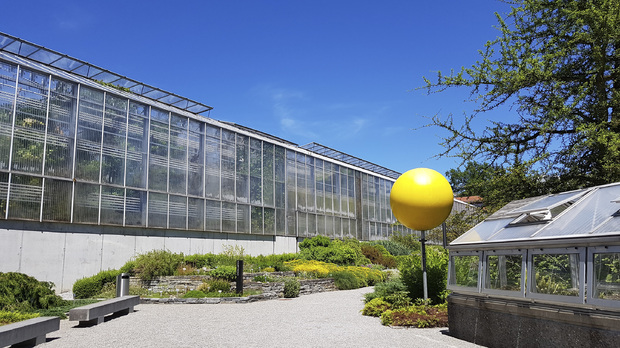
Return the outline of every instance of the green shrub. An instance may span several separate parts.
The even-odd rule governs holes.
[[[412,252],[421,250],[421,244],[419,241],[419,236],[412,234],[402,234],[399,232],[394,232],[394,234],[390,237],[390,241],[392,241],[403,246],[408,249]],[[391,255],[397,255],[396,253]]]
[[[221,279],[212,279],[205,282],[198,287],[198,290],[202,291],[206,293],[219,292],[219,291],[224,292],[230,292],[231,290],[231,286],[229,282],[225,280]]]
[[[253,281],[260,282],[272,282],[276,281],[276,278],[265,274],[266,275],[258,275],[253,278]]]
[[[183,298],[203,298],[207,296],[203,291],[197,290],[192,290],[183,295]]]
[[[215,261],[217,256],[211,253],[206,254],[199,254],[189,255],[184,257],[184,262],[194,268],[201,268],[205,267],[208,268],[212,268],[216,266]]]
[[[448,261],[448,251],[440,247],[427,247],[427,276],[428,298],[435,303],[442,303],[442,299],[445,295],[447,277]],[[405,259],[399,270],[404,283],[407,287],[411,298],[423,298],[423,276],[421,264],[421,254],[412,254]]]
[[[50,282],[41,281],[22,273],[11,272],[5,273],[0,273],[0,310],[7,311],[16,311],[29,312],[39,309],[44,309],[57,306],[64,305],[66,302],[52,290],[54,285]]]
[[[319,235],[314,237],[305,239],[300,243],[299,244],[299,249],[301,250],[305,249],[309,249],[317,247],[328,247],[331,245],[331,241],[328,237]]]
[[[400,278],[395,278],[384,282],[376,284],[373,292],[364,295],[366,304],[370,301],[375,298],[384,298],[397,293],[407,292],[407,288]]]
[[[78,299],[82,299],[91,298],[98,294],[98,293],[102,291],[102,287],[100,283],[93,277],[87,277],[77,280],[73,285],[73,290],[74,298]]]
[[[356,289],[367,286],[367,282],[363,279],[360,278],[353,273],[348,271],[336,271],[331,274],[331,276],[334,280],[335,285],[337,289],[341,290],[345,290]]]
[[[208,274],[213,278],[221,279],[229,281],[234,281],[236,278],[236,267],[234,266],[220,266],[208,272],[210,273]]]
[[[408,255],[417,250],[418,249],[408,247],[407,245],[401,243],[391,239],[389,240],[381,240],[368,242],[373,245],[380,245],[384,247],[390,255],[399,256]],[[418,242],[416,245],[420,243]]]
[[[298,297],[300,292],[300,284],[298,280],[294,278],[286,278],[284,282],[284,289],[283,293],[285,298],[291,298]]]
[[[17,322],[34,318],[39,317],[39,313],[26,313],[11,311],[6,311],[0,310],[0,326]]]
[[[135,265],[134,269],[137,275],[143,280],[150,280],[160,276],[170,276],[175,274],[175,272],[183,260],[184,258],[182,253],[177,254],[166,250],[155,250],[137,256],[135,260]]]
[[[127,262],[119,269],[120,273],[127,273],[134,277],[135,273],[135,268],[136,264],[135,260],[131,260]]]
[[[371,262],[363,255],[359,241],[352,239],[348,239],[343,241],[339,240],[335,240],[328,243],[329,239],[323,236],[317,236],[310,239],[307,239],[300,243],[300,250],[299,254],[300,258],[307,260],[313,260],[341,265],[361,265]]]
[[[391,304],[385,301],[381,298],[375,298],[370,301],[366,303],[362,311],[362,315],[380,317],[384,311],[391,309]]]
[[[81,299],[92,298],[101,293],[106,286],[111,287],[116,285],[117,276],[121,273],[121,271],[115,270],[104,270],[93,276],[80,279],[74,283],[73,288],[74,298]]]

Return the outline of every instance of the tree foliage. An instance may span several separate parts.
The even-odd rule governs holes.
[[[449,135],[443,139],[444,155],[458,155],[465,161],[481,161],[505,168],[515,168],[515,173],[503,173],[514,179],[522,175],[536,186],[535,191],[560,191],[550,181],[562,182],[568,189],[620,181],[620,52],[618,48],[620,37],[620,1],[613,0],[514,0],[511,11],[503,17],[497,13],[499,36],[486,44],[480,52],[480,60],[470,67],[445,75],[440,72],[434,81],[425,78],[428,93],[439,92],[452,87],[470,88],[472,101],[476,102],[476,108],[461,119],[436,115],[431,118],[431,124],[447,130]],[[475,129],[473,122],[480,113],[498,109],[500,106],[509,107],[510,116],[494,120],[481,131]]]

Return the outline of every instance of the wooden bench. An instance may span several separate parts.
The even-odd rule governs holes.
[[[69,312],[69,321],[79,321],[79,326],[87,326],[100,324],[104,321],[104,317],[109,314],[124,315],[134,311],[134,306],[138,305],[140,301],[140,296],[123,296],[71,309]]]
[[[0,347],[12,346],[15,347],[29,347],[46,342],[46,335],[47,333],[59,330],[60,322],[60,317],[39,317],[1,326],[0,327]]]

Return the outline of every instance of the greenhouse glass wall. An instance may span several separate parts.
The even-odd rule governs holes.
[[[395,231],[406,234],[412,232],[397,225],[389,206],[390,190],[399,173],[317,144],[301,146],[258,131],[205,116],[211,107],[130,79],[84,62],[5,34],[0,34],[0,226],[2,271],[28,268],[25,247],[33,248],[32,255],[50,243],[65,251],[83,243],[82,248],[98,250],[95,256],[53,256],[63,264],[70,258],[100,260],[91,270],[116,267],[138,252],[156,248],[185,252],[218,252],[223,244],[240,244],[251,254],[295,251],[298,240],[316,235],[364,240],[385,239]],[[61,280],[62,288],[71,285]],[[119,260],[106,262],[115,255]],[[44,273],[43,279],[54,278]]]
[[[521,341],[523,346],[545,346],[542,342],[557,344],[565,339],[569,347],[577,342],[586,346],[613,346],[620,338],[620,241],[620,183],[601,186],[512,202],[461,236],[450,244],[448,287],[453,292],[449,301],[452,306],[450,332],[472,341],[489,346],[503,346],[525,332],[520,330],[537,330],[530,333],[536,341]],[[580,331],[579,338],[553,331],[561,329]],[[498,334],[505,325],[515,325],[510,333]],[[546,336],[545,341],[534,333]],[[518,326],[529,320],[529,325]],[[544,320],[543,325],[535,320]],[[567,322],[573,326],[564,327]]]

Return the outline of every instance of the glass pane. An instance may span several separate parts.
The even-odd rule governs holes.
[[[11,136],[11,131],[13,119],[14,100],[15,94],[15,85],[17,73],[17,66],[3,62],[0,62],[0,169],[8,169],[9,165],[10,146]]]
[[[111,184],[124,185],[125,167],[125,142],[127,122],[127,110],[128,100],[108,94],[106,96],[106,106],[104,118],[104,129],[102,155],[102,182]]]
[[[265,206],[273,207],[275,203],[274,196],[274,145],[269,143],[264,142],[263,145],[263,202]]]
[[[129,107],[128,134],[126,161],[126,186],[140,188],[146,188],[146,170],[148,146],[148,141],[147,136],[148,132],[148,106],[130,101]]]
[[[170,195],[169,200],[169,228],[186,229],[187,213],[187,197],[181,196]]]
[[[286,221],[285,210],[283,209],[276,209],[276,235],[283,235],[285,234],[286,226]]]
[[[99,182],[100,170],[101,151],[103,116],[103,106],[104,96],[103,92],[82,87],[80,91],[80,100],[78,120],[78,124],[76,158],[76,177],[79,179],[94,182]]]
[[[477,288],[478,284],[479,258],[477,255],[467,255],[463,256],[451,256],[452,268],[451,266],[450,284],[463,287]]]
[[[148,209],[148,226],[151,227],[167,228],[168,208],[168,195],[166,194],[150,192],[149,194]]]
[[[316,160],[315,165],[315,178],[316,200],[316,208],[318,212],[324,212],[324,183],[323,160]]]
[[[99,202],[100,186],[91,184],[81,183],[75,183],[74,206],[74,211],[73,222],[84,223],[92,223],[97,224],[99,220]]]
[[[126,190],[125,207],[125,225],[130,226],[139,226],[144,227],[146,224],[146,192],[137,190],[128,189]]]
[[[195,230],[204,230],[204,200],[197,198],[188,198],[188,229]]]
[[[297,209],[302,211],[306,211],[307,204],[306,201],[307,191],[306,176],[307,178],[305,163],[305,156],[302,154],[297,154],[296,163],[296,173],[297,177],[296,182],[296,190],[297,196],[296,200],[297,204]]]
[[[620,253],[594,253],[594,281],[593,298],[596,298],[610,300],[620,300]]]
[[[206,155],[205,162],[206,160],[205,169],[205,196],[209,198],[220,198],[220,156],[221,152],[220,149],[220,129],[218,128],[207,125],[206,130]]]
[[[535,286],[531,291],[536,293],[569,296],[579,296],[579,280],[578,276],[579,266],[579,254],[536,254],[531,257],[533,257],[533,272],[535,276]]]
[[[48,77],[49,76],[23,69],[20,72],[16,111],[14,133],[12,169],[17,171],[42,174],[43,152],[43,148],[45,136],[46,122],[46,115],[48,96]]]
[[[306,237],[308,236],[307,225],[307,213],[299,212],[298,211],[297,221],[298,235],[301,237]]]
[[[274,235],[275,233],[275,209],[271,208],[264,208],[264,234],[269,235]]]
[[[521,291],[522,260],[522,255],[489,255],[487,258],[487,264],[485,288],[512,291]]]
[[[45,179],[43,209],[43,221],[60,221],[69,222],[71,217],[71,201],[73,186],[72,181],[63,181],[59,180]]]
[[[169,192],[186,194],[187,170],[187,152],[188,140],[187,133],[188,119],[184,117],[178,116],[173,114],[171,119],[170,134],[170,151],[169,174]]]
[[[249,137],[238,135],[236,137],[236,194],[237,202],[248,203],[249,201]]]
[[[221,202],[218,201],[206,200],[206,209],[205,213],[206,221],[206,231],[215,231],[217,232],[221,231],[221,222],[222,220],[221,215],[222,211],[221,206]]]
[[[115,187],[102,186],[101,197],[101,224],[123,225],[124,204],[125,200],[124,193],[124,189]]]
[[[150,134],[149,157],[149,167],[148,180],[150,189],[162,191],[167,191],[168,175],[168,168],[169,126],[168,113],[155,109],[151,110]]]
[[[9,174],[0,172],[0,219],[5,219],[6,215],[8,188]]]
[[[191,119],[189,125],[188,152],[188,195],[201,196],[203,195],[203,175],[205,170],[204,168],[204,123],[192,120]]]
[[[250,205],[237,204],[237,233],[250,233]]]
[[[251,211],[251,233],[254,234],[263,234],[263,209],[262,207],[252,206]]]
[[[285,208],[285,201],[286,197],[285,184],[286,171],[285,160],[285,149],[279,146],[276,146],[274,156],[274,166],[275,170],[274,175],[275,188],[274,192],[275,196],[275,204],[276,208]]]
[[[222,130],[221,157],[221,196],[223,200],[234,201],[235,199],[235,164],[236,160],[235,153],[235,133],[226,130]]]
[[[48,121],[45,166],[45,174],[53,176],[71,178],[73,166],[73,156],[75,125],[77,104],[76,97],[77,86],[75,84],[59,80],[53,78],[51,84],[49,117]]]
[[[222,202],[222,231],[227,232],[236,232],[237,213],[236,204],[227,202]]]
[[[263,187],[262,182],[263,182],[262,175],[262,142],[259,140],[251,138],[250,141],[250,201],[252,204],[261,205],[263,195],[262,191]]]
[[[9,197],[10,199],[9,214],[9,218],[16,219],[23,219],[39,221],[41,209],[42,185],[42,178],[34,177],[23,175],[12,175]]]

